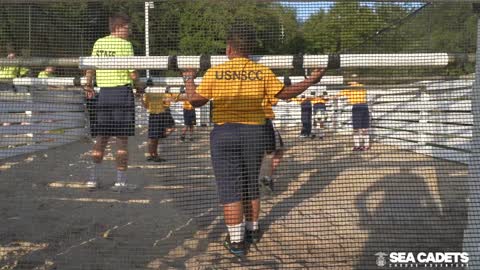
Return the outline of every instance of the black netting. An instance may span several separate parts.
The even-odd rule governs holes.
[[[475,1],[368,1],[266,1],[262,0],[66,1],[0,1],[0,269],[424,269],[479,269],[479,173],[479,100],[475,81],[478,5]]]

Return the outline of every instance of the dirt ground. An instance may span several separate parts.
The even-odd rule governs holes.
[[[264,232],[261,242],[249,248],[248,256],[242,260],[229,255],[221,244],[226,232],[219,206],[209,156],[208,127],[198,129],[193,142],[179,142],[178,131],[162,143],[161,152],[168,161],[163,163],[147,163],[144,158],[145,146],[145,131],[141,130],[130,143],[129,181],[139,185],[139,190],[132,193],[114,193],[108,189],[115,177],[114,162],[110,152],[103,166],[100,190],[93,192],[87,191],[83,184],[88,175],[90,141],[86,140],[46,151],[2,161],[0,167],[0,269],[248,269],[377,269],[375,253],[395,251],[460,251],[466,222],[466,194],[467,172],[466,166],[421,155],[376,143],[369,152],[352,152],[350,138],[346,136],[329,134],[325,140],[299,139],[296,130],[283,130],[287,150],[283,161],[276,174],[275,195],[262,198],[262,212],[260,225]]]

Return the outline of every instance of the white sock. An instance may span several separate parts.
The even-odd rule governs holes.
[[[259,228],[258,221],[248,221],[244,224],[246,225],[246,229],[251,231],[258,230]]]
[[[242,223],[235,225],[231,226],[227,225],[228,230],[231,242],[234,243],[242,242],[244,239],[245,228],[245,224],[243,223]]]
[[[356,147],[360,147],[360,135],[356,134],[353,135],[354,142],[354,146]]]
[[[99,172],[100,168],[100,164],[96,163],[93,163],[93,165],[91,169],[89,181],[93,182],[97,182]]]
[[[364,145],[365,147],[369,147],[370,146],[369,141],[369,134],[363,134],[362,137],[363,137]]]
[[[118,170],[117,171],[117,178],[116,183],[122,184],[126,184],[127,178],[127,176],[126,171]]]

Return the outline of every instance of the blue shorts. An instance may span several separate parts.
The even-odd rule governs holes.
[[[265,129],[266,135],[266,141],[265,143],[267,152],[272,152],[277,150],[283,148],[284,144],[280,134],[277,129],[276,130],[271,119],[266,119]]]
[[[155,114],[149,114],[148,125],[148,138],[150,139],[154,139],[165,138],[165,132],[167,128],[167,122],[169,121],[169,117],[167,113],[165,112],[161,112],[163,113]]]
[[[352,118],[353,128],[356,129],[365,129],[370,128],[370,116],[368,106],[367,104],[354,104],[352,108]]]
[[[175,121],[171,113],[171,112],[170,108],[166,108],[165,112],[167,116],[167,128],[173,128],[175,125]]]
[[[223,125],[215,125],[210,137],[211,153],[211,159],[217,185],[217,191],[221,204],[227,204],[242,201],[256,200],[260,197],[258,177],[265,150],[265,142],[264,138],[266,138],[265,125],[249,125],[232,123],[228,123]]]
[[[97,109],[98,94],[95,94],[93,98],[89,99],[86,99],[86,107],[88,115],[89,122],[90,134],[91,137],[95,137],[98,135],[97,128],[97,117],[96,113]]]
[[[99,136],[135,136],[135,109],[133,92],[131,88],[127,86],[119,86],[117,87],[102,87],[100,91],[96,105],[96,134]]]
[[[189,110],[184,109],[183,112],[184,120],[184,124],[187,126],[192,126],[196,125],[196,116],[195,109]]]

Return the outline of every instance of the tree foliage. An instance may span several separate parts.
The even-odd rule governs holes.
[[[241,20],[254,25],[258,34],[258,54],[292,54],[303,53],[318,54],[341,53],[387,53],[410,52],[449,52],[472,53],[476,51],[476,18],[469,4],[444,2],[432,4],[411,18],[405,19],[419,5],[378,2],[368,4],[358,1],[339,1],[319,8],[314,14],[303,20],[297,19],[297,11],[291,5],[285,6],[280,2],[248,0],[198,0],[194,1],[179,0],[155,1],[155,8],[150,10],[150,55],[163,55],[182,54],[187,55],[210,54],[224,54],[225,39],[228,28],[234,21]],[[132,18],[132,40],[136,54],[143,55],[145,51],[144,1],[136,0],[109,0],[99,1],[78,0],[74,1],[65,1],[23,4],[8,3],[0,5],[0,52],[9,47],[14,47],[25,55],[40,56],[73,56],[88,55],[95,40],[108,34],[108,15],[118,11],[127,12]]]

